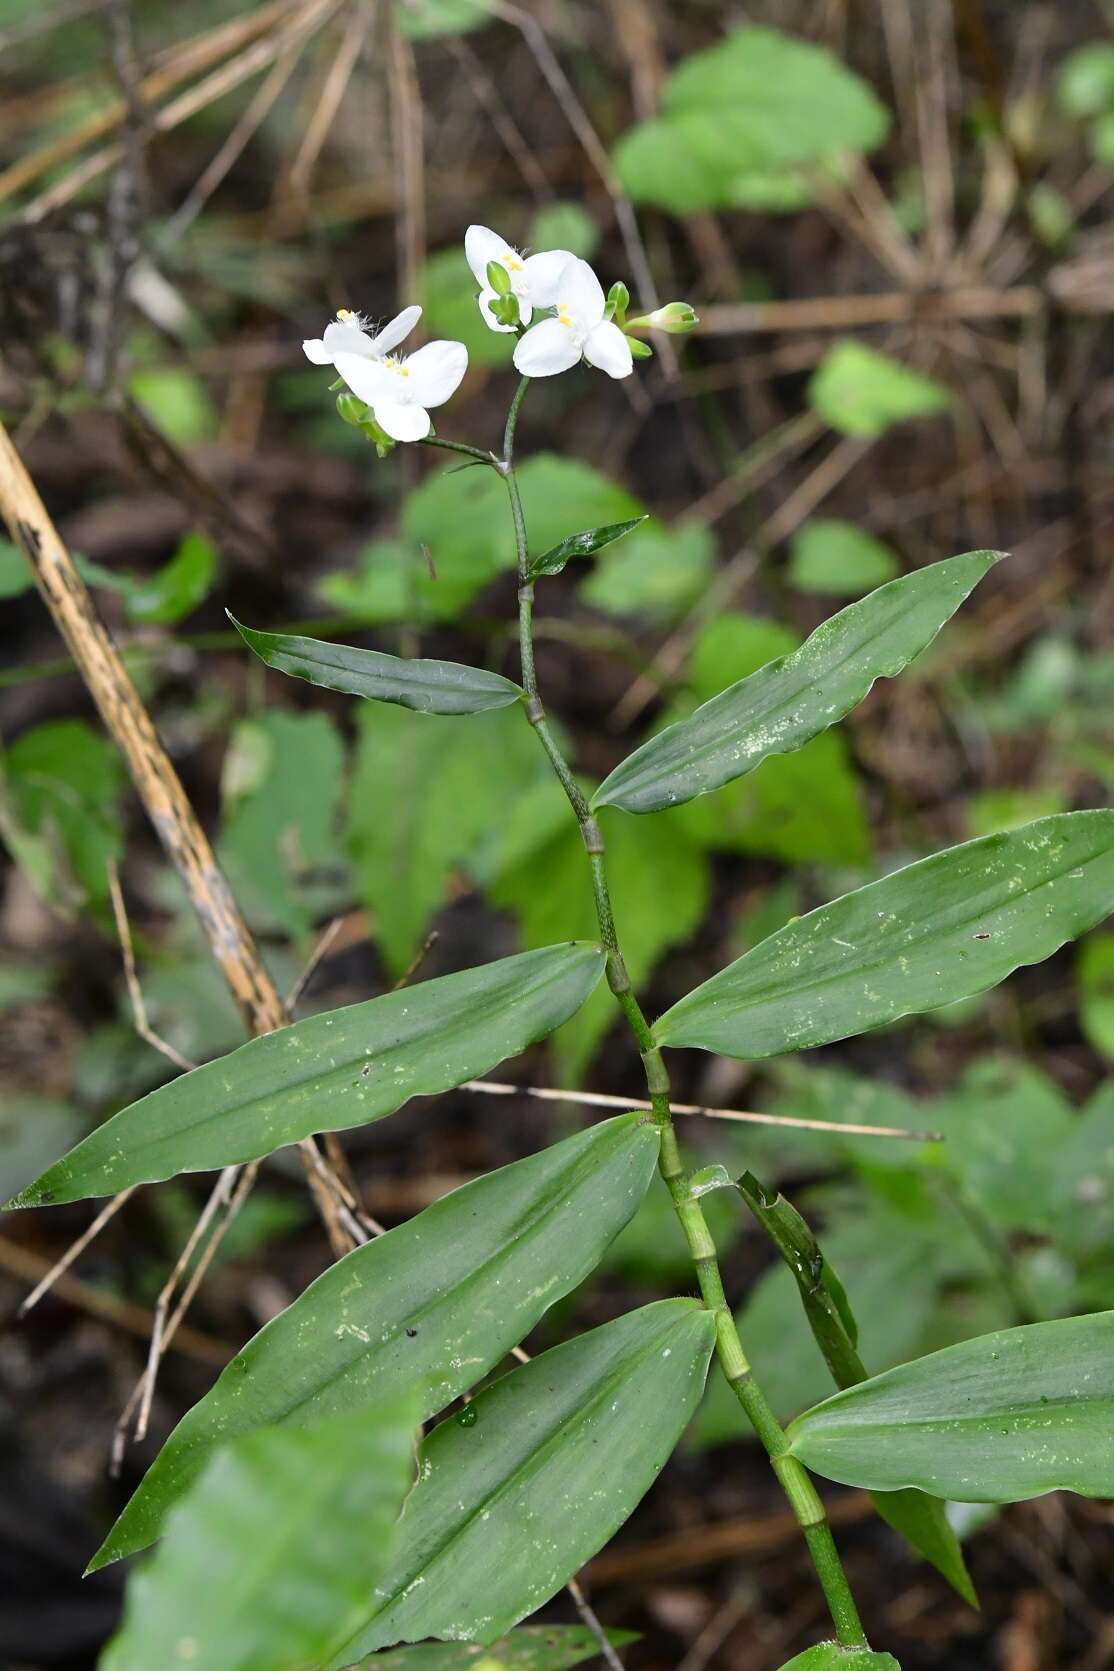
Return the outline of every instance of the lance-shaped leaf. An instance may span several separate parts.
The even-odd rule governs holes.
[[[522,697],[521,687],[497,673],[453,662],[401,658],[386,653],[293,635],[258,631],[245,626],[229,613],[229,618],[249,648],[269,666],[280,672],[341,693],[392,703],[423,712],[451,715],[469,714],[506,706]]]
[[[164,1544],[129,1584],[124,1624],[99,1663],[103,1671],[150,1671],[157,1666],[188,1666],[197,1671],[301,1671],[330,1657],[365,1617],[369,1570],[383,1572],[395,1547],[398,1516],[413,1476],[414,1411],[405,1401],[307,1428],[270,1430],[247,1436],[215,1455],[194,1489],[172,1514]]]
[[[596,1657],[601,1650],[594,1632],[583,1626],[522,1626],[492,1643],[481,1653],[478,1645],[465,1642],[427,1642],[398,1648],[361,1660],[357,1671],[471,1671],[482,1664],[484,1671],[567,1671],[584,1660]],[[610,1629],[604,1634],[613,1646],[619,1647],[638,1639],[636,1632]]]
[[[1005,554],[991,551],[975,551],[932,565],[886,585],[827,620],[792,654],[772,661],[702,705],[689,718],[666,727],[622,762],[595,792],[593,806],[613,805],[635,813],[646,813],[689,801],[750,772],[769,756],[792,752],[845,716],[864,697],[877,679],[895,676],[928,645],[984,575]]]
[[[159,1536],[167,1511],[191,1484],[213,1450],[239,1434],[277,1423],[303,1424],[345,1411],[376,1408],[405,1390],[414,1392],[419,1420],[427,1420],[488,1373],[533,1327],[545,1310],[584,1278],[638,1207],[654,1170],[659,1142],[657,1130],[643,1115],[633,1114],[604,1122],[458,1189],[332,1266],[244,1347],[205,1396],[182,1419],[113,1527],[93,1563],[96,1568],[142,1548]]]
[[[982,992],[1021,966],[1038,962],[1106,917],[1114,907],[1114,810],[1056,814],[1015,830],[962,844],[902,869],[791,922],[681,1000],[656,1023],[653,1033],[658,1044],[693,1046],[744,1059],[756,1059],[826,1043]]]
[[[1114,1312],[1109,1312],[1018,1327],[969,1340],[906,1363],[838,1394],[799,1417],[789,1429],[793,1453],[817,1473],[841,1482],[883,1491],[913,1486],[940,1496],[975,1502],[1011,1502],[1062,1488],[1095,1497],[1114,1497]]]
[[[345,1666],[377,1648],[430,1636],[490,1643],[552,1596],[625,1520],[657,1476],[678,1441],[702,1392],[715,1334],[713,1315],[692,1301],[677,1299],[649,1305],[548,1351],[482,1391],[465,1410],[435,1428],[419,1452],[419,1483],[408,1500],[394,1559],[382,1580],[368,1585],[370,1624],[349,1642],[333,1666]]]
[[[113,1116],[7,1205],[25,1207],[109,1194],[129,1186],[250,1160],[315,1133],[365,1124],[394,1112],[413,1096],[438,1093],[483,1073],[554,1030],[580,1007],[600,979],[604,958],[599,945],[574,941],[505,959],[389,993],[364,1003],[313,1016],[260,1038],[163,1086]]]
[[[571,559],[588,557],[625,536],[648,519],[643,515],[623,522],[587,529],[567,537],[541,555],[530,560],[527,569],[527,579],[560,574]]]
[[[867,1649],[845,1646],[833,1641],[817,1644],[781,1667],[781,1671],[900,1671],[899,1662],[887,1653],[876,1653]]]

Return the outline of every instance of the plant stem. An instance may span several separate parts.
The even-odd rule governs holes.
[[[579,826],[590,866],[600,936],[606,955],[607,982],[638,1044],[655,1122],[660,1134],[659,1172],[668,1188],[694,1264],[704,1304],[716,1320],[716,1352],[722,1372],[768,1454],[776,1475],[803,1532],[841,1644],[866,1647],[866,1639],[821,1501],[809,1474],[789,1451],[789,1442],[750,1368],[724,1290],[715,1246],[699,1201],[691,1195],[673,1125],[667,1069],[641,1005],[633,991],[620,946],[607,883],[602,832],[548,724],[537,681],[532,630],[534,587],[528,579],[528,548],[524,514],[514,468],[514,444],[518,415],[530,379],[522,378],[512,402],[504,436],[504,457],[498,467],[506,480],[516,540],[519,581],[519,640],[526,713],[564,790]]]

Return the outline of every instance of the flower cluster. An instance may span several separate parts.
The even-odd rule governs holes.
[[[650,355],[649,346],[630,333],[640,330],[686,331],[698,322],[688,303],[670,303],[646,315],[627,321],[628,290],[620,281],[606,295],[591,265],[568,251],[547,251],[526,257],[489,228],[473,224],[465,236],[465,254],[479,288],[478,303],[483,321],[495,332],[518,334],[513,363],[524,377],[556,376],[583,361],[617,379],[630,375],[634,359]],[[341,415],[368,433],[383,453],[396,442],[425,440],[432,432],[430,410],[444,404],[458,388],[467,369],[468,355],[464,343],[434,340],[407,357],[394,352],[419,322],[422,308],[410,305],[375,333],[361,316],[342,309],[320,337],[303,343],[304,352],[315,365],[331,365],[350,392],[337,400]]]

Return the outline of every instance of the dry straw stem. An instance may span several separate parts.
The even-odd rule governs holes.
[[[31,567],[37,585],[113,739],[124,758],[140,798],[198,916],[212,954],[252,1034],[265,1033],[288,1024],[290,1018],[166,751],[119,655],[96,612],[92,599],[4,427],[0,424],[0,515]],[[339,1222],[332,1193],[323,1184],[312,1161],[303,1153],[307,1176],[338,1256],[351,1245]]]

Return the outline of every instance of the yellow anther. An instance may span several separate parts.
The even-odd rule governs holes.
[[[344,323],[350,323],[357,317],[350,309],[339,309],[336,316],[338,321]]]

